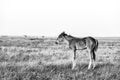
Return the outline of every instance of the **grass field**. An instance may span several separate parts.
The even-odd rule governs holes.
[[[77,51],[77,61],[76,59],[77,65],[76,67],[73,71],[71,68],[72,65],[71,60],[73,55],[73,51],[69,49],[67,45],[65,43],[61,43],[58,45],[55,44],[55,38],[45,38],[25,37],[15,37],[1,36],[0,39],[0,80],[120,80],[120,38],[98,38],[99,42],[99,47],[97,52],[96,53],[97,58],[96,59],[96,65],[95,69],[88,70],[87,68],[88,66],[89,58],[88,54],[86,50],[82,51]]]

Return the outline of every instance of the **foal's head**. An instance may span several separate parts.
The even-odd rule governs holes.
[[[58,37],[56,42],[54,43],[58,44],[59,42],[63,42],[65,38],[65,36],[66,36],[68,35],[64,32],[62,32]]]

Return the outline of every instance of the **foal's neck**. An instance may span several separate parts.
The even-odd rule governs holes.
[[[66,38],[64,39],[68,41],[68,42],[72,39],[74,39],[72,38],[74,37],[67,35],[63,37]]]

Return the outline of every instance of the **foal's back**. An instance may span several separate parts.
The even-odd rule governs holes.
[[[72,49],[87,49],[87,47],[92,47],[94,45],[92,45],[95,41],[95,39],[91,37],[85,37],[83,38],[72,38],[69,42],[69,47]]]
[[[72,49],[81,49],[86,47],[86,42],[84,38],[74,38],[70,40],[69,43],[69,47]]]

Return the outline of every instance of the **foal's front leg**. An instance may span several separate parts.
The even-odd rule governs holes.
[[[76,49],[74,49],[74,52],[72,64],[72,69],[74,69],[76,65],[75,58],[76,60]]]
[[[88,69],[90,69],[92,65],[92,55],[89,49],[88,51],[89,57],[90,59]]]

